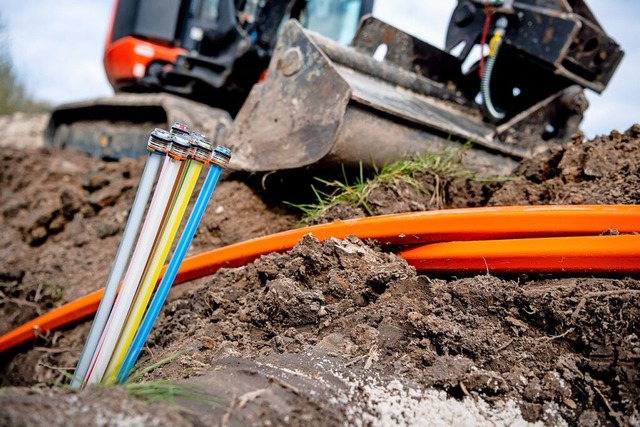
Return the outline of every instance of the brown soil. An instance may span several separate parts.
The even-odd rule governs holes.
[[[623,134],[615,131],[608,136],[602,136],[587,142],[581,134],[577,135],[571,144],[564,150],[549,154],[543,158],[522,162],[514,173],[515,179],[507,183],[491,196],[490,205],[571,204],[636,204],[640,202],[640,166],[638,148],[638,140],[640,136],[640,125],[635,125]]]
[[[117,388],[92,388],[77,394],[43,385],[65,380],[57,368],[74,369],[90,326],[89,322],[39,338],[37,342],[1,356],[2,384],[15,386],[0,390],[0,425],[44,425],[54,419],[77,424],[100,424],[102,420],[120,420],[147,425],[159,419],[178,425],[422,424],[427,415],[433,424],[506,425],[538,421],[550,425],[631,425],[640,423],[640,339],[640,280],[632,277],[421,277],[400,258],[353,238],[318,242],[309,235],[288,253],[267,255],[245,267],[221,271],[172,295],[149,338],[142,367],[177,353],[176,359],[146,375],[148,380],[169,380],[199,388],[217,399],[214,403],[180,399],[178,407],[145,406]],[[47,310],[103,286],[141,173],[142,162],[107,163],[70,153],[44,150],[36,152],[6,150],[0,159],[2,237],[0,241],[0,332],[4,332]],[[443,184],[442,208],[486,205],[639,203],[640,125],[626,132],[585,142],[580,136],[564,150],[539,159],[524,162],[507,182],[454,181]],[[239,177],[229,176],[219,184],[189,253],[193,253],[290,228],[298,220],[277,201],[264,202],[264,194]],[[377,214],[434,208],[430,200],[403,187],[385,187],[374,193],[371,203]],[[323,220],[365,215],[351,206],[339,206]],[[425,186],[434,185],[425,174]]]

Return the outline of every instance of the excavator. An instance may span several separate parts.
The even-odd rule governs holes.
[[[588,105],[583,90],[604,91],[624,55],[618,44],[606,34],[584,0],[458,0],[449,23],[443,50],[371,16],[373,0],[116,0],[103,61],[115,96],[59,106],[52,114],[44,136],[48,145],[79,149],[98,157],[113,158],[144,155],[149,130],[179,121],[203,131],[214,143],[231,147],[234,154],[229,168],[253,173],[321,165],[380,165],[404,156],[465,145],[464,161],[478,172],[496,175],[509,173],[520,161],[566,143],[577,130]]]

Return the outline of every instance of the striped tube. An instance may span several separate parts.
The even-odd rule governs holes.
[[[170,190],[175,182],[183,162],[167,155],[154,194],[135,249],[128,268],[119,294],[114,305],[88,371],[85,382],[95,384],[101,381],[121,332],[132,302],[134,298],[150,254],[171,194]]]

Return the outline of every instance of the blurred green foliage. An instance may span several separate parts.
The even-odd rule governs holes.
[[[11,114],[18,111],[27,112],[44,112],[49,110],[51,106],[46,103],[35,101],[30,95],[14,70],[10,54],[8,50],[8,41],[6,27],[2,16],[0,13],[0,115],[5,114]]]

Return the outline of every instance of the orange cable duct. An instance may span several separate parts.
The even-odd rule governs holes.
[[[95,315],[104,291],[104,287],[98,290],[52,310],[30,321],[0,337],[0,353],[6,351],[23,343],[36,338],[38,334],[45,333],[49,331],[58,329],[90,316]]]
[[[622,273],[629,274],[640,273],[640,235],[584,236],[480,241],[450,242],[430,244],[402,251],[398,253],[419,271],[424,272],[516,273]]]
[[[319,241],[330,237],[341,238],[352,234],[362,239],[376,239],[383,244],[406,245],[438,242],[562,236],[597,235],[609,229],[615,229],[622,234],[640,231],[640,206],[583,205],[579,206],[519,206],[457,209],[388,215],[336,222],[287,231],[227,246],[185,259],[175,282],[182,282],[212,274],[220,268],[229,268],[244,265],[264,254],[289,250],[305,235],[311,232]]]
[[[178,284],[215,273],[219,268],[240,266],[252,261],[264,254],[289,250],[305,235],[311,233],[320,241],[330,237],[341,238],[352,234],[362,239],[376,239],[383,244],[408,245],[443,242],[488,240],[487,246],[504,244],[505,239],[546,238],[564,236],[594,236],[613,228],[621,233],[640,232],[640,207],[632,205],[578,205],[574,206],[518,206],[457,209],[388,215],[342,221],[297,229],[262,237],[216,249],[185,259],[173,284]],[[94,314],[103,293],[101,289],[51,311],[15,329],[0,337],[0,353],[33,339],[37,334],[57,329]],[[483,268],[468,271],[487,271],[483,262]],[[446,243],[431,246],[438,247]],[[536,257],[532,251],[530,257]],[[462,266],[456,270],[465,270]]]

